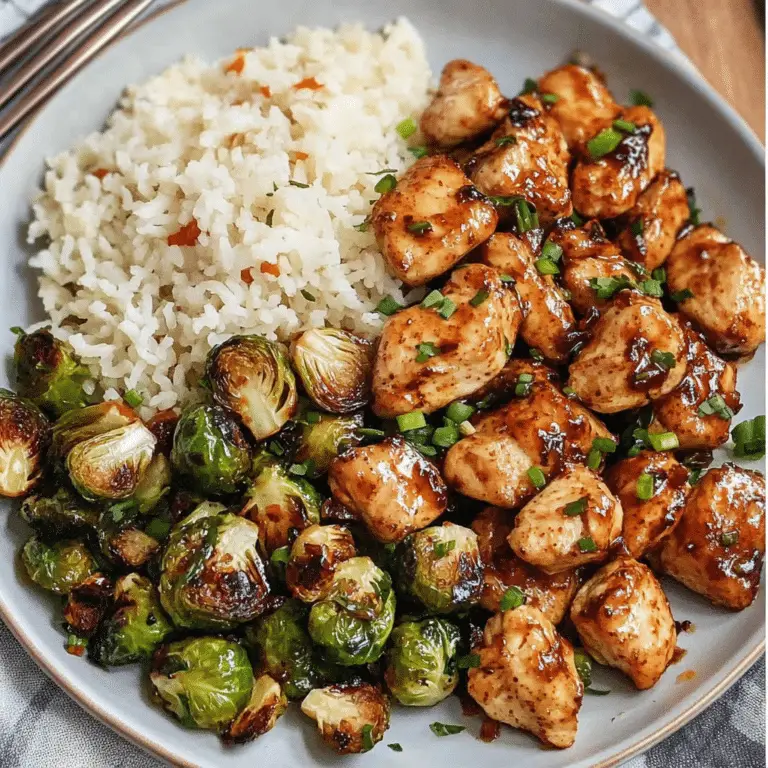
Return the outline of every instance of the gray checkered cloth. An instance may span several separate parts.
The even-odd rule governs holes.
[[[0,768],[161,768],[162,764],[130,744],[86,713],[41,672],[0,620]],[[626,763],[624,768],[758,768],[765,765],[765,660],[763,656],[749,672],[720,699],[681,730],[645,754]],[[680,54],[672,37],[648,12],[639,0],[591,0],[592,4],[624,20],[628,25],[650,37],[663,48]],[[48,0],[0,0],[0,39],[14,30]]]

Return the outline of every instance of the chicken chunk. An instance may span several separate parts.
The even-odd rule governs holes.
[[[632,133],[618,131],[623,135],[615,149],[602,155],[594,156],[590,151],[590,141],[586,145],[573,170],[571,184],[574,206],[583,216],[599,218],[614,218],[625,213],[635,206],[640,194],[665,166],[665,134],[661,123],[653,112],[646,106],[624,108],[616,118],[635,127]],[[609,119],[603,126],[602,131],[617,131]]]
[[[564,298],[552,276],[540,274],[535,265],[536,257],[527,241],[511,233],[496,233],[479,248],[479,255],[483,262],[514,278],[523,316],[520,334],[527,344],[540,350],[546,359],[559,363],[566,362],[571,345],[569,336],[575,329],[575,320],[570,306]]]
[[[678,240],[669,257],[666,265],[669,290],[674,294],[686,291],[692,295],[679,301],[680,312],[696,323],[714,349],[721,354],[747,356],[753,353],[766,338],[765,269],[748,255],[743,248],[711,225],[705,224],[688,231]]]
[[[622,255],[617,246],[608,239],[600,223],[595,220],[586,222],[582,227],[576,228],[570,220],[559,221],[550,236],[550,240],[563,249],[563,283],[571,293],[573,306],[582,314],[586,314],[593,308],[602,309],[610,304],[610,298],[600,299],[598,290],[599,286],[609,286],[612,282],[617,286],[631,287],[638,278],[637,273]]]
[[[483,408],[487,410],[500,404],[508,402],[512,398],[519,383],[521,374],[527,374],[532,377],[530,382],[548,382],[557,388],[560,378],[558,372],[544,363],[527,358],[510,358],[501,371],[492,379],[475,392],[468,400],[473,403],[483,403]]]
[[[509,113],[486,144],[481,147],[467,165],[468,174],[476,186],[487,195],[501,197],[519,196],[535,207],[541,224],[545,226],[560,217],[570,216],[572,212],[571,195],[568,183],[568,150],[560,128],[556,121],[547,114],[542,104],[534,94],[526,94],[512,100]]]
[[[599,75],[586,67],[568,63],[545,74],[538,80],[538,89],[540,93],[555,94],[558,98],[550,107],[549,112],[559,123],[569,148],[579,148],[588,140],[598,133],[602,126],[610,122],[617,116],[621,109],[614,100],[612,95]]]
[[[483,590],[480,600],[480,606],[491,612],[499,612],[501,599],[510,588],[517,587],[525,596],[526,605],[536,608],[556,626],[565,616],[579,584],[577,570],[569,570],[554,574],[548,574],[530,565],[516,556],[509,546],[507,538],[513,526],[513,515],[509,511],[495,507],[487,507],[477,515],[471,526],[477,535],[482,560],[485,565]]]
[[[689,218],[690,214],[686,190],[677,173],[666,168],[660,172],[645,190],[641,193],[632,209],[625,215],[626,225],[619,234],[617,241],[624,253],[633,261],[641,264],[650,271],[662,265],[672,250],[678,233]]]
[[[385,543],[398,542],[408,534],[427,526],[446,511],[447,505],[447,489],[436,467],[401,437],[388,438],[377,444],[352,448],[332,461],[328,474],[329,486],[334,499],[358,514],[375,538]]]
[[[378,245],[392,273],[409,286],[419,286],[449,270],[467,253],[494,233],[499,218],[493,205],[471,185],[470,181],[456,163],[448,157],[438,155],[422,158],[409,168],[393,189],[383,194],[373,206],[371,221]]]
[[[502,369],[508,358],[522,317],[517,296],[512,288],[503,283],[497,270],[480,264],[470,264],[455,271],[442,290],[443,299],[430,308],[418,305],[402,311],[389,318],[382,332],[373,370],[372,385],[374,398],[373,409],[378,416],[390,417],[416,410],[432,412],[479,389]],[[456,310],[446,318],[445,304],[448,300]]]
[[[507,102],[499,90],[496,80],[486,69],[467,60],[457,59],[447,63],[443,69],[438,90],[432,101],[423,112],[420,122],[420,127],[428,142],[445,147],[451,147],[473,138],[492,128],[503,118],[507,108]]]
[[[592,328],[592,335],[570,366],[568,384],[588,407],[600,413],[613,413],[623,410],[640,407],[671,392],[681,381],[685,373],[687,362],[687,351],[682,329],[674,317],[666,313],[658,300],[630,291],[621,291]]]
[[[557,573],[591,562],[599,562],[605,560],[614,541],[621,533],[623,517],[622,506],[596,473],[581,465],[567,467],[517,513],[514,527],[508,537],[509,545],[520,558],[548,573]]]
[[[610,438],[611,434],[604,425],[576,400],[567,397],[543,376],[532,380],[521,395],[516,397],[503,407],[480,418],[475,424],[476,431],[451,447],[446,455],[443,470],[447,483],[461,494],[504,508],[516,509],[536,492],[528,471],[538,466],[547,478],[567,463],[584,462],[596,437]]]
[[[687,482],[689,471],[677,461],[671,453],[644,451],[635,456],[623,459],[612,466],[605,475],[605,482],[621,503],[623,511],[622,538],[626,549],[632,557],[639,559],[673,530],[680,520],[690,487]]]
[[[735,414],[741,410],[740,396],[736,388],[736,366],[721,359],[711,351],[701,334],[694,330],[689,322],[681,322],[687,345],[687,367],[684,377],[678,386],[667,395],[653,402],[654,423],[649,427],[650,431],[672,431],[677,435],[681,450],[710,450],[726,443],[729,437],[731,420],[728,412]]]
[[[570,615],[585,649],[600,663],[617,668],[630,677],[639,690],[649,689],[657,682],[671,661],[676,645],[677,633],[669,604],[660,584],[647,566],[630,558],[619,558],[599,569],[579,590],[571,607]]]
[[[765,479],[759,472],[743,469],[732,464],[726,464],[721,467],[709,470],[693,488],[688,498],[680,523],[649,557],[653,567],[670,576],[714,603],[733,610],[742,610],[752,603],[758,592],[765,549]]]
[[[583,693],[583,685],[575,667],[573,649],[569,642],[558,634],[553,624],[536,608],[525,605],[516,609],[493,615],[485,626],[482,645],[475,649],[480,658],[480,665],[469,670],[467,688],[469,693],[489,717],[517,728],[531,732],[547,745],[559,748],[571,747],[575,739]]]

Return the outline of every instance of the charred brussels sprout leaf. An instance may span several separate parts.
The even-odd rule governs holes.
[[[263,461],[258,474],[252,481],[245,495],[245,502],[242,512],[259,527],[261,546],[269,556],[276,549],[289,544],[292,532],[302,530],[311,524],[319,522],[322,499],[312,485],[301,477],[291,475],[283,465],[275,459]]]
[[[149,579],[136,573],[130,573],[116,581],[114,611],[99,627],[89,646],[89,655],[92,660],[104,667],[128,664],[150,657],[155,649],[173,630],[160,605],[156,589]]]
[[[97,570],[95,560],[85,545],[78,540],[62,540],[49,545],[34,536],[25,545],[22,551],[22,560],[30,579],[44,589],[59,594],[67,594],[72,589],[82,583]]]
[[[47,536],[59,536],[83,530],[95,530],[99,520],[99,513],[97,508],[86,502],[79,496],[65,487],[61,487],[51,496],[33,495],[24,500],[20,509],[21,517],[36,530]]]
[[[237,643],[217,637],[201,637],[178,641],[160,647],[154,654],[150,678],[154,700],[178,718],[184,726],[221,732],[225,730],[249,701],[253,685],[253,673],[246,651]]]
[[[152,512],[163,498],[169,493],[171,482],[171,466],[169,460],[161,453],[156,453],[152,459],[137,487],[132,498],[141,514],[146,514]]]
[[[321,408],[332,413],[342,414],[351,413],[364,407],[370,399],[370,380],[374,349],[372,342],[346,331],[330,328],[305,330],[294,342],[291,348],[291,355],[294,366],[309,397]]]
[[[483,570],[476,533],[462,526],[447,523],[441,526],[430,527],[409,535],[399,547],[397,562],[399,573],[399,582],[403,589],[419,600],[429,611],[437,613],[449,613],[467,609],[479,600],[483,583]]]
[[[45,416],[31,401],[18,397],[8,390],[0,389],[0,495],[12,498],[22,497],[30,492],[41,477],[45,455],[51,438],[51,428]]]
[[[385,674],[387,685],[397,700],[405,706],[432,706],[452,693],[458,682],[456,658],[460,637],[458,628],[446,620],[438,618],[430,618],[420,621],[407,621],[397,626],[392,632]]]
[[[204,502],[172,529],[162,560],[159,587],[162,605],[176,626],[192,629],[211,629],[228,630],[253,619],[262,612],[269,590],[264,565],[258,553],[259,528],[245,518],[226,513],[221,505]]]
[[[221,406],[197,405],[185,411],[178,423],[175,431],[171,456],[174,468],[196,489],[202,492],[217,495],[233,494],[239,490],[251,467],[251,450],[241,428],[231,415]]]
[[[258,441],[274,434],[295,414],[298,402],[295,377],[290,367],[288,356],[280,345],[255,335],[233,337],[211,350],[207,361],[206,372],[215,400],[236,413]]]
[[[331,462],[335,458],[347,447],[357,445],[362,441],[357,430],[363,426],[363,420],[361,415],[341,416],[334,416],[327,414],[317,414],[317,420],[303,425],[300,435],[298,447],[294,457],[296,462],[310,462],[313,469],[311,476],[316,477],[326,473]]]
[[[114,593],[114,588],[110,579],[102,573],[94,573],[77,586],[70,590],[64,610],[63,617],[69,631],[83,638],[89,637],[95,632],[113,601]]]
[[[64,460],[71,449],[79,443],[139,421],[138,415],[126,405],[120,402],[105,402],[76,410],[70,411],[57,420],[53,429],[53,452],[57,458]]]
[[[278,682],[268,675],[262,675],[255,680],[249,701],[223,734],[223,738],[226,743],[245,743],[271,730],[287,707],[287,699]]]
[[[314,642],[323,647],[327,658],[342,665],[366,664],[375,661],[380,657],[393,626],[395,611],[395,600],[389,575],[380,569],[368,557],[357,557],[343,562],[336,570],[329,596],[311,607],[309,623],[309,632]]]
[[[109,561],[123,567],[135,569],[145,564],[159,549],[158,541],[143,531],[138,521],[139,509],[131,500],[111,505],[102,512],[96,529],[99,546],[102,553]]]
[[[88,395],[83,388],[84,383],[91,378],[89,370],[78,361],[70,345],[66,342],[55,339],[48,330],[42,329],[29,334],[20,334],[14,348],[14,361],[17,385],[19,392],[55,418],[71,410],[82,408],[101,399],[98,393]]]

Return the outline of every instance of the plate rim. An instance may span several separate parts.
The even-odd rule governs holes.
[[[564,6],[609,28],[619,36],[632,41],[647,55],[674,70],[692,88],[703,96],[711,108],[721,113],[740,135],[758,162],[765,167],[765,147],[757,135],[736,110],[703,76],[690,61],[659,45],[620,19],[599,8],[580,0],[548,0],[551,4]],[[19,624],[0,590],[0,617],[18,642],[42,672],[79,706],[111,730],[154,757],[179,768],[200,768],[200,764],[190,762],[167,749],[162,743],[144,735],[92,699],[87,693],[68,680],[65,673],[59,670],[54,662],[50,662]],[[767,642],[765,636],[743,655],[728,675],[713,686],[668,723],[609,757],[592,764],[591,768],[611,768],[641,754],[675,733],[718,699],[741,678],[765,651]],[[115,38],[65,84],[69,83],[115,45],[156,20],[186,4],[188,0],[171,0],[166,5],[150,13]],[[24,136],[42,116],[55,93],[43,103],[10,139],[0,159],[0,173]]]

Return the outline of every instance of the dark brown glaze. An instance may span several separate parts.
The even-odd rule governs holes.
[[[259,541],[263,551],[269,554],[282,547],[290,545],[298,532],[303,530],[316,521],[311,517],[305,502],[298,496],[284,496],[280,503],[261,505],[257,493],[246,492],[243,505],[239,513],[259,526]]]
[[[509,104],[508,113],[509,122],[514,126],[518,128],[530,127],[542,114],[542,111],[531,103],[527,103],[520,98],[513,98]]]
[[[611,466],[605,476],[607,485],[620,501],[623,509],[622,539],[628,553],[638,560],[674,529],[680,519],[689,490],[687,469],[678,462],[671,453],[643,451],[636,456],[623,459]],[[654,478],[654,496],[648,500],[640,500],[637,495],[637,481],[644,473]]]
[[[670,664],[671,665],[679,663],[685,656],[687,654],[687,650],[677,646],[674,650]]]
[[[691,634],[695,632],[695,625],[689,620],[685,620],[681,621],[675,621],[675,627],[678,634],[683,633],[689,633]]]
[[[155,413],[145,424],[155,437],[157,441],[156,450],[169,458],[173,445],[173,440],[175,429],[179,419],[179,415],[172,408]]]
[[[557,371],[544,363],[524,358],[510,358],[502,370],[490,381],[471,395],[467,401],[474,403],[484,401],[488,407],[493,407],[510,400],[513,396],[521,374],[528,374],[533,376],[535,381],[548,381],[555,384],[559,381],[559,375]],[[478,412],[472,418],[473,423],[477,423],[483,416],[482,412]]]
[[[731,463],[705,473],[689,494],[681,521],[672,533],[651,554],[651,561],[655,568],[679,581],[692,590],[707,597],[713,603],[735,610],[741,610],[752,603],[758,591],[765,549],[765,480],[759,472],[743,469]]]
[[[635,180],[648,171],[648,141],[653,129],[650,124],[639,125],[634,133],[625,135],[614,150],[601,158],[606,162],[613,165],[617,174],[622,173]]]
[[[702,335],[692,328],[690,322],[681,322],[687,345],[687,366],[684,378],[672,392],[654,402],[654,416],[661,426],[662,431],[673,431],[678,437],[681,450],[712,450],[728,441],[731,421],[717,414],[699,415],[699,407],[713,395],[721,395],[727,406],[736,414],[742,409],[740,396],[736,388],[736,366],[724,361],[709,349]]]
[[[108,577],[100,573],[95,573],[69,592],[63,615],[65,622],[71,631],[82,637],[90,637],[95,631],[112,604],[114,593],[114,585]]]
[[[491,743],[500,737],[500,723],[492,718],[486,716],[483,720],[479,735],[480,740],[487,743]]]
[[[322,522],[338,523],[353,522],[360,520],[359,514],[350,509],[333,498],[329,498],[323,501],[320,510],[320,517]]]
[[[464,690],[459,695],[460,703],[463,716],[472,717],[482,715],[483,711],[479,704]]]
[[[647,392],[662,386],[669,373],[669,369],[660,362],[655,362],[652,358],[652,351],[649,339],[639,335],[631,339],[625,353],[627,358],[633,365],[628,375],[628,386],[643,392]]]

